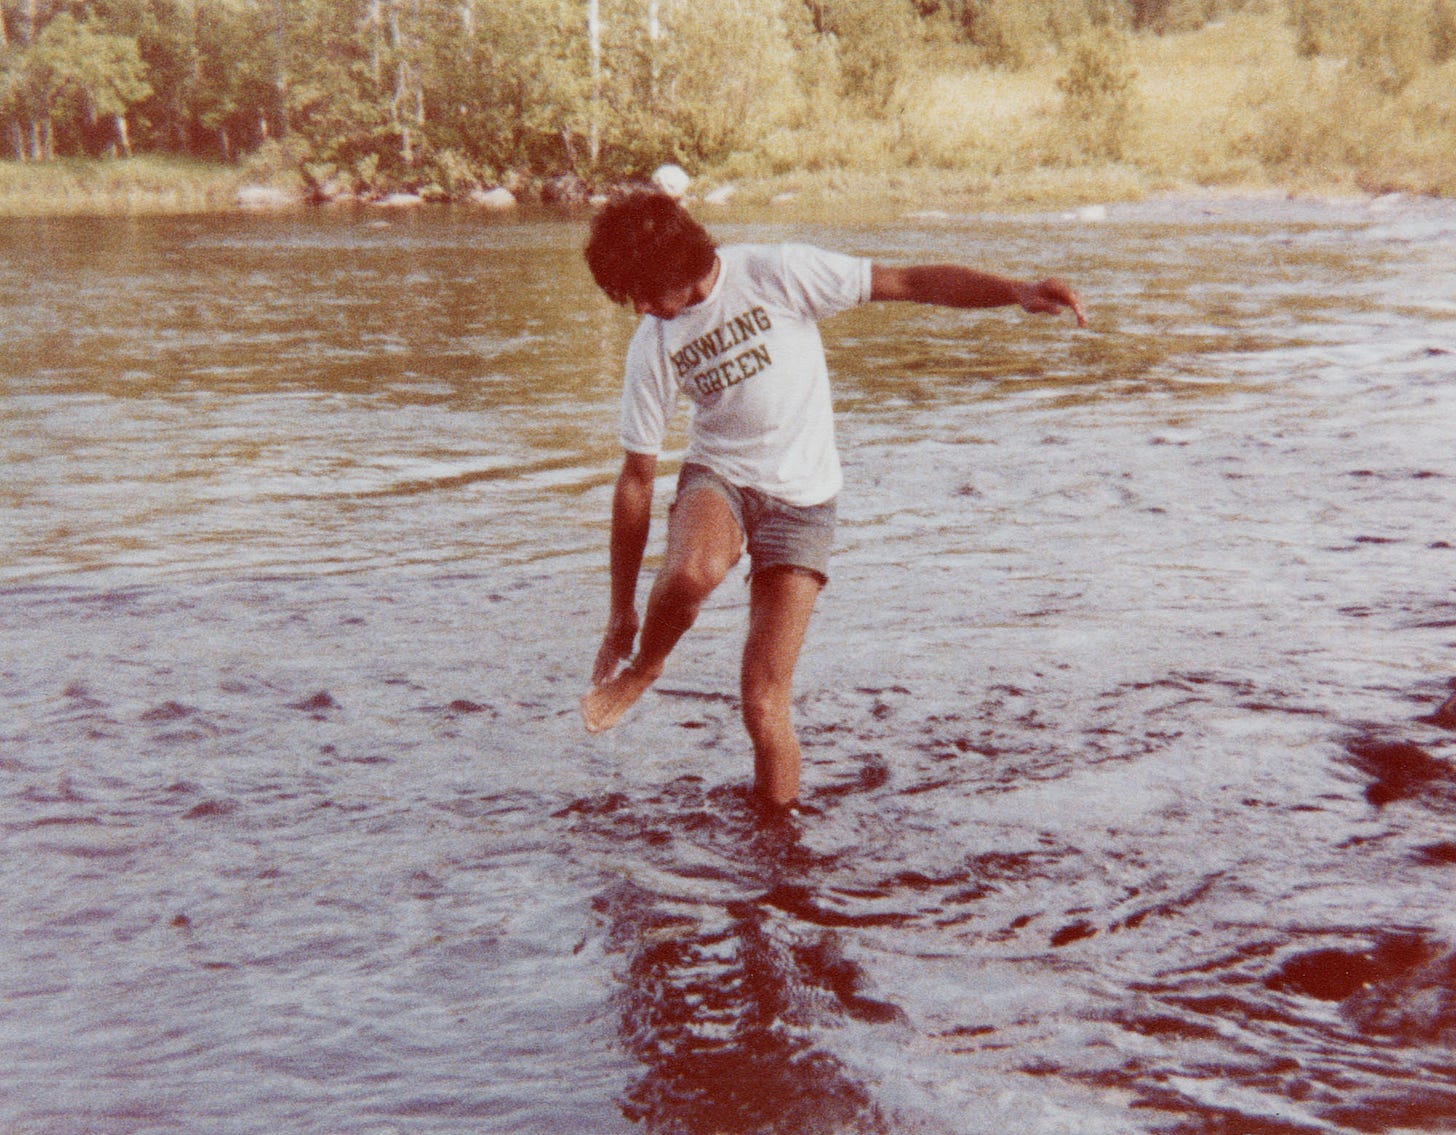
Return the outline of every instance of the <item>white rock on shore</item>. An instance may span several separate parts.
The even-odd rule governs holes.
[[[665,194],[676,199],[683,198],[688,188],[691,180],[686,171],[676,164],[668,163],[659,167],[652,175],[652,183]]]
[[[497,187],[489,189],[476,189],[470,196],[471,203],[487,209],[510,209],[517,205],[517,199],[511,191],[503,187]]]
[[[244,185],[237,191],[236,202],[239,207],[250,209],[266,209],[289,208],[301,203],[297,194],[287,189],[275,186],[257,185]]]

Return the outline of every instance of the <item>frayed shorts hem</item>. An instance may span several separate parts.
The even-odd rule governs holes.
[[[680,472],[673,507],[689,493],[700,490],[714,491],[726,501],[745,539],[750,559],[750,574],[780,567],[804,570],[816,576],[822,585],[828,582],[828,564],[833,544],[837,512],[836,499],[812,506],[795,506],[754,489],[735,485],[704,465],[687,463]]]

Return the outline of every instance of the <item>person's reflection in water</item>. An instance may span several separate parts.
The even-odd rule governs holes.
[[[849,1017],[881,1022],[902,1016],[895,1007],[860,996],[862,969],[842,956],[835,932],[799,925],[776,904],[775,896],[786,884],[796,891],[813,856],[797,847],[797,834],[789,823],[752,833],[752,874],[763,868],[770,886],[765,896],[718,904],[658,894],[624,878],[598,897],[595,906],[607,921],[610,948],[626,956],[620,994],[620,1031],[625,1047],[646,1069],[622,1099],[624,1114],[654,1133],[807,1135],[811,1132],[883,1133],[890,1127],[869,1091],[840,1061],[815,1046],[815,1032]],[[663,833],[642,831],[650,841]]]

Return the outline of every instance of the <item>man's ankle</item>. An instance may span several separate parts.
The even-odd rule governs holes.
[[[661,675],[664,669],[664,661],[658,661],[652,664],[644,663],[640,656],[633,656],[627,663],[624,669],[650,682],[655,682]]]

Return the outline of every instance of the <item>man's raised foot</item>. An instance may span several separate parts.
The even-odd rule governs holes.
[[[655,681],[655,675],[629,666],[607,681],[592,687],[580,700],[580,711],[585,728],[591,733],[603,732],[617,723]]]

